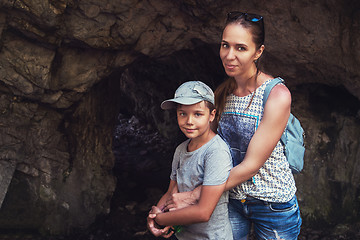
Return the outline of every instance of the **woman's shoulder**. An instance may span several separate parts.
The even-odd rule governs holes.
[[[285,84],[276,84],[272,89],[269,95],[269,99],[271,98],[275,99],[279,99],[285,101],[291,101],[291,95],[290,91]]]
[[[289,108],[291,104],[291,94],[289,90],[285,85],[286,84],[278,84],[274,86],[270,92],[267,101],[269,106],[273,105],[274,107],[279,109],[282,108]]]
[[[278,98],[276,97],[285,98],[290,98],[291,101],[291,95],[289,90],[286,86],[285,84],[278,84],[274,86],[269,95],[269,97],[272,96],[272,98]],[[259,84],[261,85],[266,85],[270,83],[271,81],[272,80],[276,78],[274,76],[265,73],[261,73],[259,76]],[[265,86],[264,87],[265,90]]]

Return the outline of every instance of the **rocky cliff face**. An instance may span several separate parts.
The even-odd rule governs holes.
[[[110,212],[110,203],[116,184],[112,171],[114,160],[112,149],[112,134],[119,111],[139,117],[171,141],[177,141],[176,129],[170,116],[159,110],[159,103],[170,96],[181,82],[191,79],[202,80],[214,88],[223,80],[224,74],[218,58],[218,45],[227,12],[233,10],[256,12],[264,16],[266,24],[266,54],[263,60],[265,70],[285,79],[293,94],[293,113],[301,120],[307,133],[304,173],[296,176],[299,198],[305,223],[337,223],[343,221],[359,221],[360,163],[359,141],[360,57],[360,6],[357,0],[307,1],[266,0],[248,1],[185,0],[179,1],[151,0],[1,0],[0,5],[0,157],[0,202],[3,201],[0,212],[0,228],[27,228],[53,234],[69,232],[87,227],[100,215]]]

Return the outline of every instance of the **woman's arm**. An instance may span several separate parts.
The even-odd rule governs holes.
[[[202,186],[200,197],[199,201],[195,204],[181,209],[163,213],[157,214],[155,221],[160,225],[167,225],[165,226],[174,225],[185,225],[202,222],[207,222],[210,218],[220,198],[224,191],[225,187],[225,183],[221,185],[209,186]]]
[[[286,126],[290,114],[291,102],[291,95],[286,86],[278,84],[274,87],[270,93],[264,109],[264,114],[261,122],[249,144],[244,160],[237,166],[231,169],[225,190],[229,190],[254,176],[264,164],[271,154],[280,138]],[[172,194],[167,202],[168,209],[176,209],[188,205],[188,203],[195,204],[197,200],[201,189],[197,188],[190,192]]]
[[[187,207],[191,205],[195,205],[198,201],[200,198],[201,191],[202,187],[202,185],[201,185],[197,187],[192,191],[186,192],[175,192],[167,199],[165,204],[164,211],[171,211],[176,210]]]
[[[238,165],[232,168],[226,186],[226,190],[231,189],[254,176],[264,164],[271,154],[279,140],[286,126],[290,114],[291,102],[291,94],[285,85],[276,85],[270,93],[264,109],[264,114],[260,124],[249,144],[244,160]]]
[[[170,180],[170,183],[167,191],[161,198],[158,202],[156,206],[161,209],[163,210],[165,205],[166,205],[166,202],[173,194],[178,192],[177,182],[173,180]]]

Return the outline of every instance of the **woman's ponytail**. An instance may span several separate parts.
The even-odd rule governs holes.
[[[228,79],[218,86],[214,93],[215,95],[215,104],[217,111],[215,121],[214,120],[215,125],[212,130],[216,130],[217,128],[217,126],[220,120],[221,115],[223,112],[225,107],[227,96],[234,92],[237,87],[237,86],[236,82],[234,78],[228,78]]]

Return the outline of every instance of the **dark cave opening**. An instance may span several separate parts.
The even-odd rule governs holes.
[[[217,55],[217,46],[198,45],[192,50],[184,50],[177,52],[170,56],[165,56],[157,59],[145,58],[137,61],[129,67],[127,72],[123,73],[128,75],[134,82],[140,83],[138,93],[134,99],[130,95],[126,101],[131,108],[124,107],[118,116],[119,123],[115,128],[113,142],[115,161],[114,173],[118,180],[117,187],[112,200],[112,214],[117,215],[120,222],[127,213],[130,214],[123,223],[124,228],[117,234],[125,239],[130,239],[130,235],[134,240],[138,234],[140,239],[155,239],[146,230],[146,217],[151,205],[155,204],[168,187],[172,158],[175,148],[185,138],[177,128],[175,114],[171,112],[165,112],[160,109],[160,103],[167,98],[172,97],[176,88],[183,82],[190,80],[201,80],[214,87],[225,77]],[[126,78],[122,77],[122,86],[126,85]],[[149,109],[154,112],[149,114]],[[123,91],[122,95],[127,94]]]

